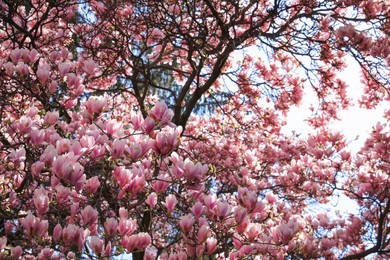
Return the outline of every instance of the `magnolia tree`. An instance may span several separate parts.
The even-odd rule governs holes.
[[[376,125],[361,150],[355,154],[348,151],[346,139],[341,133],[329,130],[328,123],[338,118],[338,112],[351,106],[346,83],[337,75],[346,65],[346,56],[353,57],[362,70],[355,75],[361,78],[363,93],[358,105],[370,109],[389,101],[390,85],[390,6],[387,0],[264,1],[176,0],[163,1],[91,0],[22,1],[0,0],[0,259],[81,259],[106,259],[131,253],[134,259],[256,259],[360,259],[365,257],[390,258],[390,157],[389,110],[384,116],[386,123]],[[304,88],[314,90],[318,99],[307,122],[313,126],[313,133],[305,137],[281,134],[284,118],[290,107],[301,103]],[[318,210],[340,192],[357,203],[357,214],[334,213]],[[194,113],[197,107],[211,101],[214,105],[203,115]],[[262,52],[259,58],[240,52]]]

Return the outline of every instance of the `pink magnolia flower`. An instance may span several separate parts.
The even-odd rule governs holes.
[[[82,210],[80,211],[83,224],[87,226],[90,225],[96,224],[97,219],[98,215],[98,212],[89,205]]]
[[[33,201],[36,209],[39,215],[43,215],[48,211],[49,207],[49,199],[47,191],[42,187],[34,191]]]
[[[121,137],[122,127],[122,123],[115,120],[116,119],[110,119],[112,120],[108,120],[105,124],[105,130],[108,135],[115,138]]]
[[[215,194],[211,195],[208,195],[204,196],[203,201],[204,204],[208,210],[210,210],[214,209],[214,206],[215,208],[217,202],[217,198],[216,198]]]
[[[45,67],[39,67],[36,73],[37,78],[39,82],[43,85],[46,85],[48,83],[50,75],[50,71],[48,67],[44,66]]]
[[[59,112],[57,111],[53,111],[55,112],[47,112],[44,118],[45,123],[49,125],[54,125],[58,122],[59,116]]]
[[[11,247],[11,255],[13,258],[14,259],[18,259],[22,256],[23,252],[23,250],[21,246],[17,246],[15,247]]]
[[[121,218],[125,218],[125,219],[129,218],[129,214],[127,209],[123,207],[120,207],[119,210],[119,217]]]
[[[214,237],[210,237],[206,239],[207,252],[210,256],[211,255],[216,251],[217,247],[217,243],[218,241]]]
[[[65,246],[68,246],[75,242],[76,237],[78,229],[78,227],[77,226],[73,224],[69,224],[64,228],[62,230],[62,240]]]
[[[247,213],[247,209],[240,206],[237,206],[234,211],[234,216],[237,223],[242,223],[242,222],[245,218],[246,217],[248,212]]]
[[[92,236],[90,240],[89,245],[92,249],[96,255],[100,255],[103,249],[103,240],[97,236]]]
[[[53,237],[52,235],[53,240],[57,242],[58,241],[61,239],[62,232],[62,228],[60,224],[58,224],[54,227],[53,232]]]
[[[24,161],[26,158],[26,151],[24,147],[22,147],[16,150],[10,148],[11,152],[9,156],[10,160],[14,162],[19,162],[17,163]]]
[[[160,101],[149,111],[149,117],[151,117],[155,122],[161,126],[165,126],[166,125],[170,122],[173,117],[173,111],[169,109],[165,103],[166,102]]]
[[[88,111],[92,114],[100,115],[102,113],[107,102],[107,100],[105,97],[99,96],[94,96],[89,98],[85,105]]]
[[[121,218],[119,222],[118,229],[120,235],[122,236],[126,235],[130,235],[136,230],[137,226],[136,222],[132,219],[129,219]]]
[[[21,58],[22,60],[23,52],[21,49],[17,48],[15,49],[13,49],[10,54],[10,57],[13,63],[16,64],[18,63]]]
[[[92,59],[88,59],[83,62],[83,66],[82,67],[85,73],[89,75],[93,75],[97,69],[98,67],[98,66]]]
[[[267,201],[271,204],[275,203],[277,201],[278,197],[278,196],[269,192],[270,193],[267,193],[265,198],[266,198]]]
[[[138,235],[130,235],[132,236],[127,236],[121,239],[121,245],[129,252],[131,252],[137,249],[138,243]]]
[[[294,234],[287,224],[282,224],[278,226],[271,229],[272,231],[272,236],[275,242],[280,243],[286,243],[291,240]]]
[[[22,225],[24,228],[26,235],[28,236],[32,235],[32,233],[36,232],[37,228],[39,224],[39,219],[34,216],[31,212],[32,211],[28,211],[27,216],[23,219],[21,221]]]
[[[80,138],[80,143],[82,147],[87,149],[88,151],[92,149],[94,147],[95,143],[95,138],[93,136],[87,135],[85,135]]]
[[[8,62],[3,64],[5,71],[8,76],[12,76],[15,70],[15,68],[14,64],[10,63],[12,62]]]
[[[150,207],[150,208],[154,208],[156,206],[157,202],[157,194],[154,192],[152,193],[147,197],[146,202]]]
[[[48,220],[41,220],[39,223],[36,233],[38,238],[44,238],[48,236],[48,231],[49,225]]]
[[[261,231],[262,231],[261,227],[259,223],[250,223],[247,227],[246,234],[250,241],[252,241],[257,238]]]
[[[87,180],[86,179],[85,186],[85,191],[90,194],[94,194],[97,190],[99,188],[100,184],[98,177],[99,176],[94,176]]]
[[[64,62],[59,64],[58,65],[58,69],[62,77],[69,73],[69,72],[72,68],[74,66],[70,65],[72,64],[68,62]]]
[[[198,241],[198,243],[202,243],[205,242],[209,235],[209,227],[206,223],[205,225],[202,225],[199,229],[197,237]]]
[[[126,140],[115,139],[112,144],[111,146],[107,146],[108,151],[111,153],[112,158],[118,158],[122,156],[126,148]]]
[[[198,201],[198,202],[195,203],[192,208],[192,212],[197,220],[203,213],[203,209],[204,211],[202,203]]]
[[[223,219],[228,215],[230,214],[231,210],[231,208],[227,202],[218,201],[215,210],[216,214],[219,218]]]
[[[56,143],[56,147],[58,154],[62,154],[65,153],[70,152],[70,149],[72,145],[71,140],[67,139],[63,138],[65,139],[58,140]]]
[[[52,80],[54,81],[51,81],[49,85],[48,90],[50,94],[54,93],[57,89],[58,87],[58,82],[56,80]]]
[[[16,69],[15,67],[17,73],[22,77],[27,77],[30,73],[30,69],[28,65],[22,62],[19,62],[16,67]]]
[[[142,114],[138,113],[137,115],[133,115],[131,118],[131,122],[133,126],[134,130],[139,130],[141,128],[143,120]]]
[[[196,246],[196,255],[197,257],[201,257],[203,254],[205,250],[205,245],[203,244]]]
[[[76,233],[75,241],[79,251],[81,251],[84,246],[85,242],[87,238],[90,234],[90,233],[89,229],[87,229],[79,228]]]
[[[137,234],[138,241],[137,244],[137,248],[140,250],[145,250],[147,246],[148,246],[152,243],[150,235],[147,233],[142,232]]]
[[[33,123],[30,117],[24,116],[22,116],[16,124],[16,127],[19,132],[24,133],[29,132]]]
[[[154,120],[150,117],[148,117],[143,121],[142,128],[146,134],[150,134],[155,128],[156,124],[155,120]]]
[[[32,144],[37,145],[41,145],[43,142],[45,138],[45,131],[40,129],[33,129],[30,133],[30,139]]]
[[[45,248],[41,250],[42,251],[38,254],[38,258],[39,260],[42,259],[56,259],[53,257],[54,251],[54,250],[47,247],[45,247]]]
[[[187,214],[187,215],[181,217],[179,223],[180,227],[183,232],[184,233],[188,235],[193,229],[194,220],[191,214]]]
[[[106,233],[109,237],[112,236],[116,233],[118,226],[118,221],[114,218],[109,218],[104,222],[104,226]]]
[[[171,194],[167,196],[165,200],[165,205],[168,211],[168,212],[172,212],[175,207],[177,203],[177,199],[176,199],[175,195]]]

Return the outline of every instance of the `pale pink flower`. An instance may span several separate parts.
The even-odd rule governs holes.
[[[59,112],[57,111],[50,112],[50,111],[46,113],[44,118],[44,122],[49,125],[54,125],[58,122],[59,116]]]
[[[18,131],[22,133],[29,132],[30,132],[31,128],[31,127],[33,123],[30,117],[25,116],[21,116],[16,125]]]
[[[35,49],[33,49],[29,51],[29,56],[28,54],[29,60],[30,63],[35,63],[38,59],[40,56],[37,50]]]
[[[186,234],[189,234],[193,229],[194,220],[191,214],[187,214],[187,215],[181,217],[179,223],[180,226],[182,231]]]
[[[67,109],[74,107],[77,105],[78,100],[77,98],[73,98],[71,99],[67,99],[69,100],[65,101],[64,107]]]
[[[130,235],[134,232],[137,227],[137,226],[136,222],[132,219],[127,219],[121,218],[119,222],[118,229],[120,235],[122,236],[126,235]]]
[[[70,152],[71,144],[72,146],[71,140],[67,139],[63,138],[65,139],[58,140],[56,143],[56,147],[57,151],[58,154],[62,154],[65,153]]]
[[[53,231],[53,235],[52,237],[55,242],[59,241],[61,238],[62,232],[62,228],[60,224],[58,224],[54,227]]]
[[[88,149],[86,150],[90,150],[94,147],[95,143],[95,138],[93,136],[87,135],[85,135],[80,138],[80,143],[82,147]]]
[[[112,143],[112,145],[111,146],[107,146],[108,151],[111,153],[111,157],[116,159],[122,156],[126,148],[126,140],[115,139]]]
[[[143,153],[143,151],[141,145],[139,143],[135,143],[131,142],[128,146],[126,150],[127,153],[130,158],[134,161],[135,161],[141,157]]]
[[[123,207],[120,207],[119,210],[119,217],[121,218],[125,218],[125,219],[129,218],[129,214],[127,209]]]
[[[228,215],[230,214],[231,208],[227,202],[218,201],[215,209],[216,215],[222,219],[223,219]]]
[[[85,186],[85,191],[90,194],[94,194],[97,190],[99,188],[100,184],[98,177],[99,176],[94,176],[87,180],[86,179]]]
[[[247,209],[240,206],[237,206],[234,211],[234,216],[237,223],[241,223],[247,215]]]
[[[18,72],[21,77],[25,77],[29,75],[30,73],[30,69],[28,65],[22,62],[19,62],[16,67],[16,69],[15,67],[17,74]]]
[[[161,126],[165,126],[166,125],[170,122],[173,117],[173,113],[174,114],[172,110],[168,109],[167,105],[163,101],[159,101],[161,102],[156,103],[156,105],[150,110],[148,114],[155,122]]]
[[[134,130],[136,130],[140,129],[142,125],[143,119],[142,115],[139,112],[137,115],[133,115],[131,118],[131,120]]]
[[[275,203],[277,201],[278,197],[278,196],[269,192],[268,194],[267,192],[265,199],[271,204]]]
[[[137,249],[139,240],[138,241],[138,236],[137,234],[135,235],[128,236],[122,239],[121,242],[122,246],[125,247],[128,252],[131,252]]]
[[[49,207],[49,199],[47,191],[42,187],[34,191],[33,201],[36,209],[39,215],[43,215],[48,211]]]
[[[143,121],[142,128],[146,134],[149,134],[155,129],[156,123],[151,117],[148,117]]]
[[[64,63],[60,63],[58,66],[58,69],[62,77],[63,76],[64,76],[71,70],[72,66],[69,62],[62,62]]]
[[[18,259],[22,256],[23,252],[22,248],[21,246],[17,246],[15,247],[11,247],[11,255],[13,259]]]
[[[12,62],[8,62],[3,64],[5,71],[8,76],[12,76],[15,70],[15,68],[14,64],[10,63]]]
[[[30,133],[30,139],[32,144],[37,145],[41,145],[43,142],[45,138],[45,131],[40,129],[33,129]]]
[[[203,211],[203,207],[202,203],[198,201],[198,202],[195,203],[192,208],[192,213],[194,214],[195,218],[199,218],[202,215]]]
[[[102,113],[107,102],[106,98],[101,96],[94,96],[89,98],[85,105],[88,111],[92,114],[96,114],[98,115]]]
[[[17,48],[15,49],[13,49],[10,54],[10,57],[13,63],[16,64],[18,63],[21,58],[22,60],[23,52],[21,49]]]
[[[171,194],[167,196],[165,200],[165,205],[168,211],[168,212],[172,212],[175,207],[177,203],[177,199],[176,199],[175,195]]]
[[[92,249],[96,255],[100,255],[103,249],[103,240],[97,236],[92,236],[90,240],[89,245]]]
[[[50,75],[50,70],[45,66],[43,67],[39,67],[37,70],[36,75],[38,80],[42,85],[46,85],[48,83]]]
[[[38,228],[39,220],[39,219],[34,216],[31,212],[32,211],[28,211],[27,215],[21,222],[27,236],[31,236],[32,234],[32,233],[36,232],[37,226]]]
[[[206,223],[205,225],[202,225],[199,229],[197,237],[198,241],[198,243],[202,243],[205,242],[209,235],[209,227]]]
[[[197,257],[201,257],[203,254],[205,250],[205,245],[203,244],[196,246],[196,255]]]
[[[50,248],[46,247],[45,248],[41,250],[42,251],[38,254],[38,258],[39,260],[48,259],[54,259],[56,258],[52,257],[54,253],[54,250]]]
[[[247,227],[246,234],[250,241],[252,241],[257,238],[261,231],[261,227],[259,223],[250,223]]]
[[[147,197],[146,202],[150,207],[150,208],[154,208],[156,206],[157,202],[157,194],[154,192],[152,193]]]
[[[116,233],[118,226],[118,221],[114,218],[109,218],[104,222],[104,226],[106,233],[109,237],[114,235]]]
[[[88,59],[83,62],[83,66],[82,67],[85,73],[89,75],[93,75],[97,69],[98,67],[98,66],[92,59]]]
[[[91,225],[96,224],[97,219],[98,215],[98,212],[89,205],[79,212],[81,213],[81,215],[82,221],[84,225]]]
[[[147,233],[142,232],[137,234],[138,238],[137,247],[139,250],[145,250],[147,246],[148,246],[152,243],[150,235]]]
[[[48,229],[49,225],[48,220],[44,220],[40,221],[36,231],[38,239],[39,238],[44,238],[48,236]]]
[[[217,244],[218,240],[213,237],[210,237],[206,239],[207,252],[210,256],[211,255],[214,253],[217,248]]]
[[[25,160],[26,158],[26,151],[24,147],[23,147],[16,150],[10,148],[11,152],[9,156],[10,160],[14,162],[21,162]]]
[[[56,80],[52,80],[54,81],[51,81],[49,85],[48,90],[50,94],[54,93],[57,89],[58,87],[58,82]]]
[[[105,130],[108,135],[114,137],[120,137],[120,136],[122,129],[122,123],[115,120],[116,119],[110,119],[112,120],[108,120],[105,124]]]
[[[215,208],[217,202],[217,198],[216,198],[215,194],[211,195],[208,195],[204,196],[203,200],[204,202],[204,204],[208,210],[210,210],[214,209],[214,206]]]

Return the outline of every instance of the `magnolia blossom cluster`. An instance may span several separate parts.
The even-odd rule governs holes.
[[[389,124],[390,112],[385,112],[385,123],[375,125],[364,145],[356,154],[348,150],[348,141],[340,132],[330,130],[329,123],[338,118],[339,112],[351,106],[347,84],[338,75],[346,65],[346,55],[352,55],[362,68],[363,95],[359,104],[369,109],[389,100],[389,4],[386,0],[262,1],[163,1],[155,0],[139,1],[63,0],[51,1],[0,1],[0,171],[0,259],[108,259],[131,254],[133,259],[361,259],[373,256],[378,259],[388,259],[390,250],[389,154],[390,148]],[[308,87],[318,98],[307,121],[315,128],[308,136],[283,133],[284,118],[291,106],[300,105]],[[340,211],[331,214],[326,209],[340,194],[356,203],[358,210],[355,214]],[[261,56],[241,55],[236,51],[257,45],[265,52]],[[193,115],[197,110],[209,106],[204,115]]]

